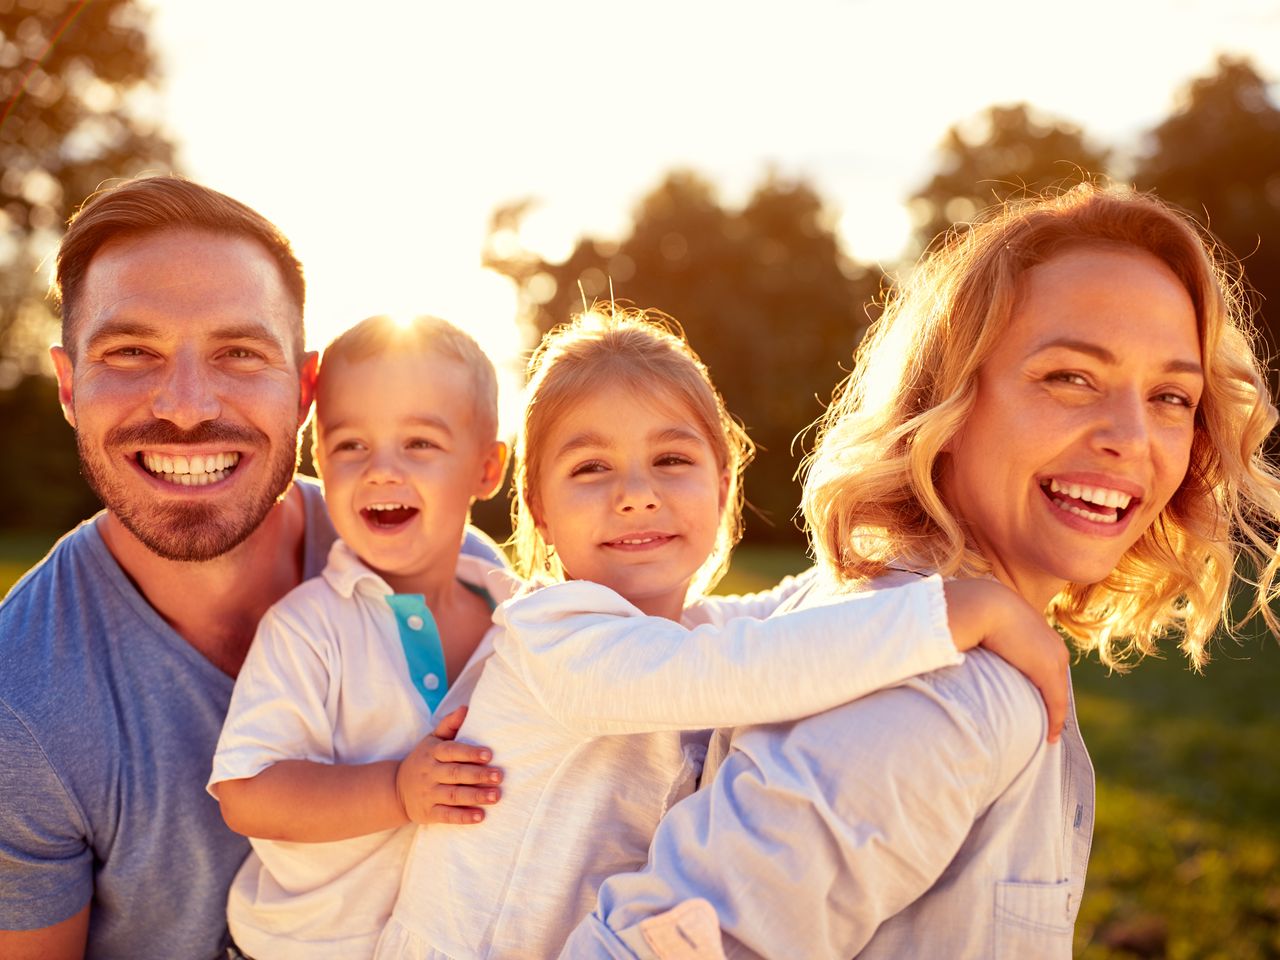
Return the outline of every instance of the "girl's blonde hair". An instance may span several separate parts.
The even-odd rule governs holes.
[[[706,369],[672,319],[653,311],[627,310],[609,303],[594,306],[578,317],[547,332],[529,360],[523,423],[516,438],[513,471],[512,540],[517,570],[526,577],[544,576],[565,577],[559,558],[548,547],[538,529],[535,515],[547,433],[572,405],[583,396],[606,387],[623,386],[641,397],[671,398],[684,406],[713,450],[718,467],[728,475],[729,487],[714,549],[689,586],[691,598],[712,589],[727,568],[731,551],[741,535],[742,471],[753,454],[753,445],[741,426],[730,416]]]
[[[1070,584],[1053,599],[1047,612],[1084,650],[1097,649],[1102,662],[1113,667],[1152,652],[1158,637],[1175,628],[1181,631],[1180,646],[1197,669],[1208,659],[1207,641],[1227,614],[1231,581],[1242,555],[1256,576],[1256,611],[1274,631],[1277,619],[1269,609],[1280,559],[1273,542],[1280,513],[1280,478],[1263,456],[1262,445],[1277,418],[1254,349],[1247,292],[1229,272],[1213,241],[1190,220],[1154,198],[1125,189],[1085,184],[1061,194],[1010,204],[949,242],[922,263],[896,294],[857,351],[854,369],[819,424],[816,448],[807,461],[802,507],[817,558],[846,582],[877,576],[892,560],[938,570],[945,575],[979,575],[991,569],[938,493],[939,454],[964,423],[975,401],[977,373],[1007,329],[1023,273],[1071,247],[1116,245],[1147,251],[1167,265],[1185,286],[1195,309],[1205,382],[1186,476],[1167,506],[1106,579],[1094,584]]]

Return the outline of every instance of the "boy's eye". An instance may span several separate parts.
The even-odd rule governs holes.
[[[406,448],[413,450],[420,450],[439,449],[439,445],[433,441],[425,438],[414,438],[406,442]]]
[[[332,448],[334,452],[339,452],[358,451],[364,449],[364,445],[360,441],[354,440],[345,440],[335,444]]]

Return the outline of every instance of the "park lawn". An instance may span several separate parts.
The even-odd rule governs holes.
[[[1149,659],[1127,674],[1110,674],[1095,662],[1078,662],[1073,669],[1079,720],[1097,772],[1097,818],[1086,892],[1076,931],[1076,956],[1082,960],[1130,960],[1139,956],[1174,960],[1257,960],[1280,957],[1280,645],[1268,634],[1256,632],[1238,644],[1219,640],[1203,676],[1189,671],[1174,648],[1162,659]],[[785,574],[803,570],[809,563],[800,551],[742,547],[719,592],[746,592],[767,588]],[[51,546],[53,537],[0,535],[0,593]]]

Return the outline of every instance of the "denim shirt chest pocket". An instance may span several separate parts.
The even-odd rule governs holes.
[[[1010,881],[997,882],[995,890],[994,915],[995,946],[994,955],[997,960],[1025,960],[1029,958],[1071,958],[1074,918],[1071,900],[1072,883],[1069,879],[1050,883],[1034,883]]]

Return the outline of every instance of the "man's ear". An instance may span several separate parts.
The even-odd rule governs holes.
[[[491,446],[482,463],[482,472],[479,483],[477,498],[481,500],[487,500],[496,495],[502,485],[506,472],[509,454],[509,447],[505,442],[496,440]]]
[[[304,353],[299,369],[299,383],[300,389],[299,400],[298,427],[301,428],[310,413],[315,394],[319,355],[315,350]]]
[[[73,367],[71,359],[64,348],[60,345],[53,345],[50,351],[58,383],[58,394],[64,417],[72,427],[76,428],[73,397]]]

